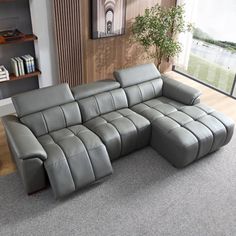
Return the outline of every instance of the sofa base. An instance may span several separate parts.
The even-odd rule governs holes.
[[[30,159],[26,160],[22,160],[14,156],[17,156],[13,154],[11,146],[9,142],[9,147],[12,159],[15,163],[20,177],[23,181],[24,188],[27,194],[31,195],[42,190],[47,188],[48,184],[48,178],[45,170],[43,161],[41,159],[37,158]]]

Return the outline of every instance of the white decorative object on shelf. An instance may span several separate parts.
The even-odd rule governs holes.
[[[9,73],[4,66],[0,66],[0,81],[10,80],[9,79]]]

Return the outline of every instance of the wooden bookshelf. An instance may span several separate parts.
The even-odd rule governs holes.
[[[2,38],[4,37],[0,37],[0,43],[1,45],[6,44],[14,44],[18,43],[31,42],[37,40],[37,36],[36,36],[33,34],[27,34],[22,37],[14,40],[7,41]]]
[[[32,24],[30,14],[30,6],[29,1],[25,0],[0,0],[1,15],[1,19],[4,19],[5,21],[6,28],[0,29],[7,32],[1,32],[0,41],[0,50],[3,55],[1,55],[0,65],[4,65],[10,74],[10,80],[0,81],[0,101],[7,98],[11,97],[15,94],[38,88],[38,77],[41,73],[39,69],[34,72],[20,76],[16,76],[12,73],[10,73],[14,71],[11,64],[11,58],[18,57],[22,55],[31,55],[34,59],[36,65],[36,60],[34,42],[38,39],[36,35],[33,34],[32,28]],[[14,24],[14,28],[9,27],[6,25],[13,26]],[[22,32],[18,30],[20,28]],[[23,18],[23,20],[19,19]],[[14,31],[11,33],[10,31]],[[0,108],[1,110],[1,103]]]
[[[10,78],[9,80],[1,81],[0,82],[0,83],[12,81],[18,80],[22,79],[29,78],[37,76],[41,74],[41,71],[37,69],[36,71],[31,73],[19,76],[15,76],[14,74],[10,74]]]
[[[36,71],[35,71],[31,73],[19,76],[15,76],[14,74],[10,74],[10,81],[15,80],[23,79],[32,77],[37,76],[41,74],[41,70],[40,72],[37,68]]]

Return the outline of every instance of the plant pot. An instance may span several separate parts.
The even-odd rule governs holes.
[[[173,60],[174,59],[169,59],[169,61],[165,60],[162,60],[162,62],[160,66],[159,67],[159,71],[162,73],[164,73],[172,70]]]

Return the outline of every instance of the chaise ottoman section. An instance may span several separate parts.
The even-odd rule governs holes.
[[[183,167],[197,160],[227,144],[231,139],[234,129],[234,122],[222,114],[204,105],[200,104],[200,98],[201,92],[176,80],[169,78],[165,75],[161,75],[154,64],[146,64],[119,70],[114,72],[114,76],[126,93],[128,100],[129,108],[139,114],[145,117],[150,121],[152,128],[151,146],[159,152],[164,157],[177,167]]]
[[[44,163],[45,168],[47,173],[55,196],[58,197],[62,197],[71,193],[112,173],[112,167],[105,147],[99,138],[92,132],[82,125],[76,125],[46,134],[38,139],[47,153],[48,158]]]
[[[229,118],[220,113],[213,110],[213,109],[201,104],[198,104],[193,106],[184,106],[181,108],[164,116],[159,117],[152,122],[152,131],[151,146],[176,167],[181,168],[201,158],[227,144],[230,140],[233,134],[234,128],[234,122]]]

